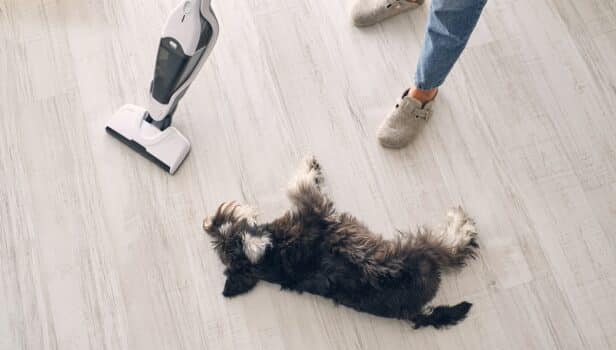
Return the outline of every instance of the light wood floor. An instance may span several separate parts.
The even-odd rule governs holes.
[[[193,142],[193,151],[178,174],[172,178],[103,132],[109,116],[125,102],[144,104],[153,68],[154,54],[165,17],[176,0],[0,0],[0,349],[616,349],[616,3],[612,0],[491,0],[466,52],[441,91],[435,117],[413,146],[401,151],[385,151],[375,142],[375,129],[402,90],[410,84],[426,21],[427,7],[372,28],[358,31],[348,21],[349,0],[283,0],[213,1],[223,28],[217,48],[178,110],[176,124]],[[350,211],[390,238],[396,230],[440,223],[448,207],[461,203],[479,223],[482,256],[460,273],[447,276],[436,302],[470,301],[475,304],[467,321],[446,331],[414,330],[406,323],[360,314],[320,298],[283,292],[264,282],[248,295],[232,300],[222,299],[223,269],[200,228],[203,217],[224,200],[236,199],[257,205],[268,220],[288,207],[281,190],[302,155],[313,152],[324,165],[330,194],[341,209]]]

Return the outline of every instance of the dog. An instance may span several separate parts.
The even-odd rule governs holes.
[[[278,284],[284,289],[315,294],[332,299],[335,303],[378,316],[410,321],[415,328],[431,326],[439,328],[456,324],[465,318],[472,305],[466,301],[453,306],[427,307],[437,292],[443,271],[462,267],[478,253],[475,223],[459,207],[448,211],[448,224],[440,230],[432,231],[420,229],[415,233],[388,240],[374,234],[353,215],[337,212],[333,203],[322,191],[323,177],[321,167],[314,157],[307,157],[302,163],[297,173],[286,191],[293,207],[281,217],[269,223],[258,223],[256,209],[232,201],[221,204],[213,215],[204,219],[203,228],[213,239],[212,244],[225,267],[226,280],[223,292],[224,297],[234,297],[249,291],[261,280]]]

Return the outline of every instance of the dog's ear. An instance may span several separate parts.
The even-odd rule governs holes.
[[[219,206],[214,215],[205,218],[203,222],[203,228],[207,233],[216,238],[223,238],[228,237],[231,232],[229,229],[238,222],[244,222],[251,227],[255,227],[257,224],[258,211],[253,207],[248,205],[239,204],[234,201],[223,203]]]
[[[257,278],[251,275],[242,273],[234,273],[228,275],[224,288],[223,292],[223,296],[228,297],[233,297],[247,292],[251,290],[257,284],[258,280]]]
[[[242,239],[243,250],[246,256],[250,262],[254,264],[258,263],[265,253],[267,248],[272,245],[271,239],[269,234],[265,234],[257,236],[247,232],[243,234]]]

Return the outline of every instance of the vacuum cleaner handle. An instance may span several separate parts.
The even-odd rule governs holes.
[[[150,89],[151,96],[148,111],[148,121],[163,130],[171,124],[171,119],[179,101],[195,78],[210,54],[217,40],[219,29],[218,21],[211,7],[211,0],[183,0],[173,10],[167,20],[158,49],[154,77]]]
[[[208,12],[212,12],[211,7],[211,0],[202,0],[201,3],[201,15],[205,17]]]

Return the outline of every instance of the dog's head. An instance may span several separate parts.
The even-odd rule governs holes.
[[[225,202],[220,205],[215,214],[205,219],[203,223],[203,228],[213,239],[214,246],[222,262],[229,267],[246,263],[257,264],[265,254],[267,248],[272,245],[270,234],[257,225],[257,213],[254,208],[234,202]]]

